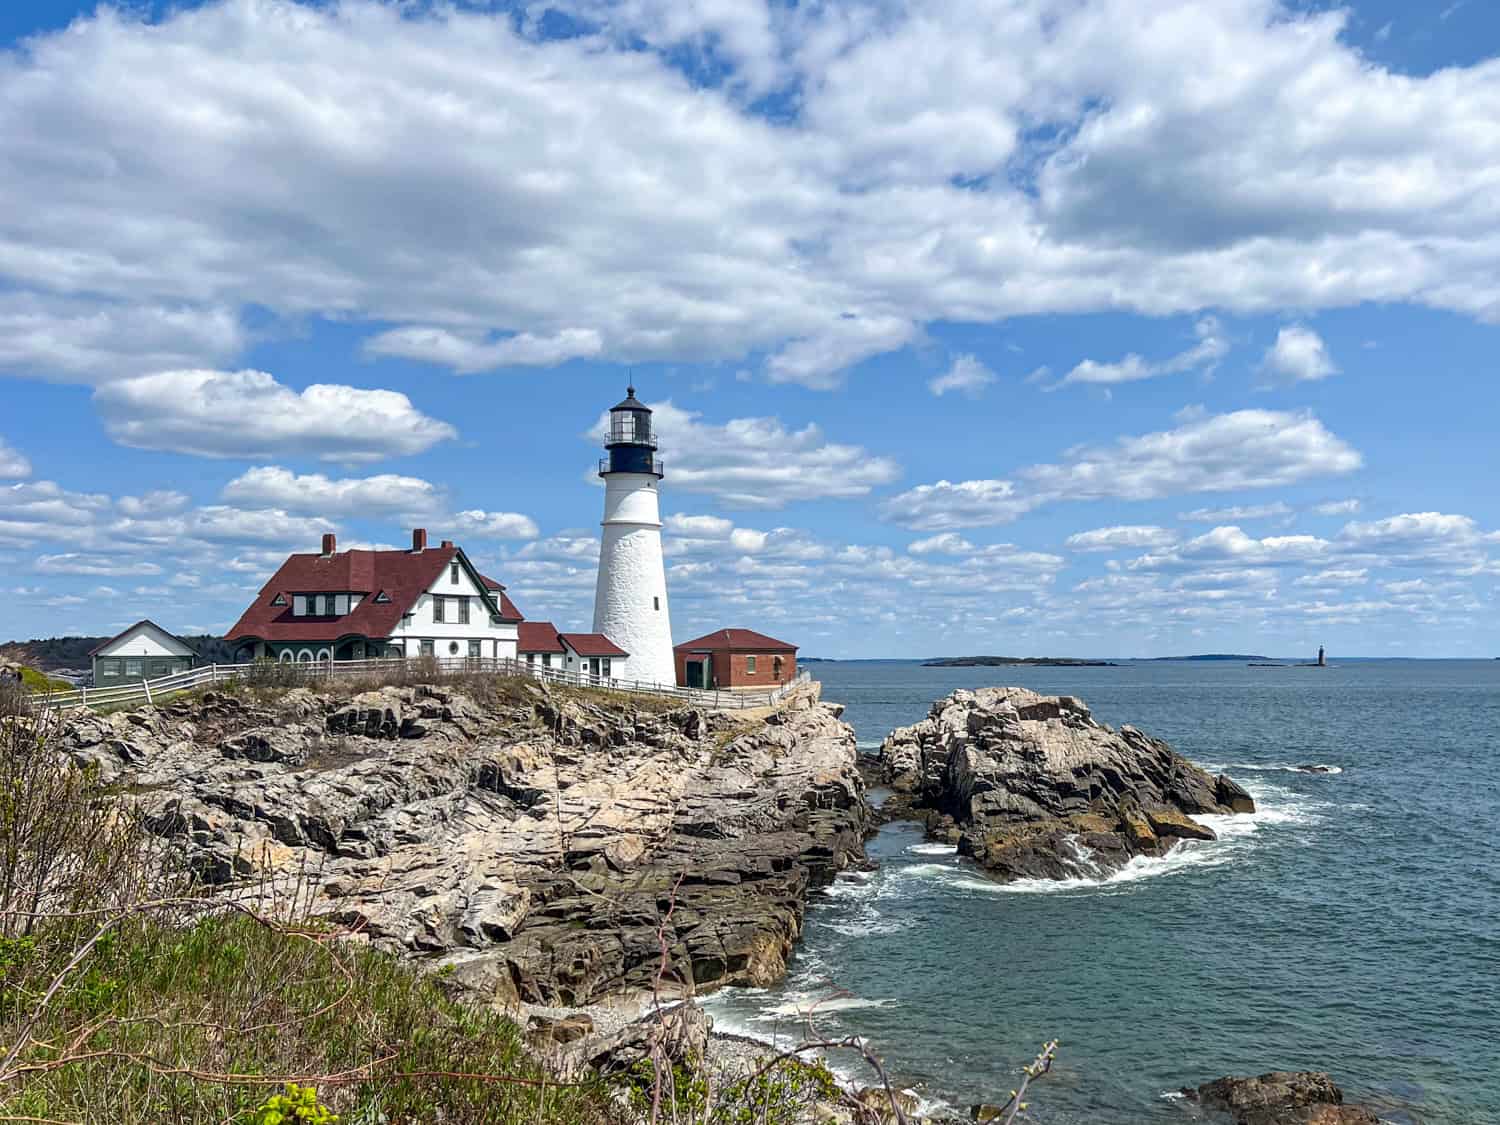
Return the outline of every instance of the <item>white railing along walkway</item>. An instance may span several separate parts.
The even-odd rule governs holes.
[[[674,698],[689,704],[721,710],[750,709],[774,705],[796,685],[811,681],[811,674],[803,669],[793,680],[768,691],[700,689],[608,677],[541,666],[513,659],[412,657],[404,658],[308,663],[269,663],[205,666],[162,677],[125,684],[35,694],[38,701],[48,708],[126,706],[142,702],[154,703],[156,699],[187,690],[237,680],[287,686],[336,678],[404,678],[420,684],[427,675],[436,680],[453,675],[521,676],[572,686]]]

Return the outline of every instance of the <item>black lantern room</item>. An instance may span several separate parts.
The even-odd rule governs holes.
[[[606,445],[609,455],[600,462],[600,475],[615,473],[652,474],[659,478],[663,477],[662,463],[656,455],[657,442],[652,429],[651,410],[635,397],[635,388],[630,386],[625,399],[610,409],[609,416],[609,428]]]

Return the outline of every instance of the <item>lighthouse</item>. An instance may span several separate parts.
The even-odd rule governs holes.
[[[675,666],[662,551],[658,485],[664,475],[652,426],[652,411],[636,398],[633,385],[626,398],[610,410],[606,457],[599,462],[599,473],[606,485],[602,540],[596,586],[593,631],[608,637],[628,653],[629,678],[668,685],[675,683]]]

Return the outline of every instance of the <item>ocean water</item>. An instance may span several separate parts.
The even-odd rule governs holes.
[[[1057,1064],[1031,1092],[1032,1120],[1057,1125],[1188,1122],[1194,1111],[1172,1092],[1225,1074],[1325,1068],[1357,1099],[1393,1120],[1451,1125],[1500,1121],[1500,661],[1368,662],[1313,669],[1254,669],[1231,663],[1135,663],[1113,668],[924,669],[914,664],[859,662],[811,665],[829,700],[842,701],[863,748],[871,752],[890,729],[923,718],[931,702],[957,688],[1006,683],[1079,696],[1108,724],[1134,723],[1208,768],[1223,768],[1252,791],[1261,809],[1255,816],[1213,819],[1219,841],[1185,846],[1166,859],[1137,861],[1113,878],[1000,885],[941,846],[923,843],[919,825],[890,825],[870,846],[880,870],[843,876],[809,909],[805,938],[784,984],[772,990],[726,991],[708,1001],[720,1028],[790,1043],[798,1038],[809,1006],[820,1034],[866,1036],[900,1080],[934,1105],[1003,1100],[1044,1040],[1061,1039]],[[835,1068],[857,1078],[861,1064],[836,1055]],[[1312,775],[1292,768],[1313,762],[1339,771]]]

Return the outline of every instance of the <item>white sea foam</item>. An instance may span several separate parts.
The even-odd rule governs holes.
[[[1313,776],[1330,776],[1344,773],[1343,767],[1324,763],[1305,763],[1299,764],[1277,763],[1237,763],[1215,764],[1201,763],[1202,768],[1211,772],[1245,771],[1256,772],[1287,772]]]
[[[958,850],[956,845],[937,843],[922,843],[909,846],[904,850],[909,853],[921,855],[948,856],[956,855]]]

